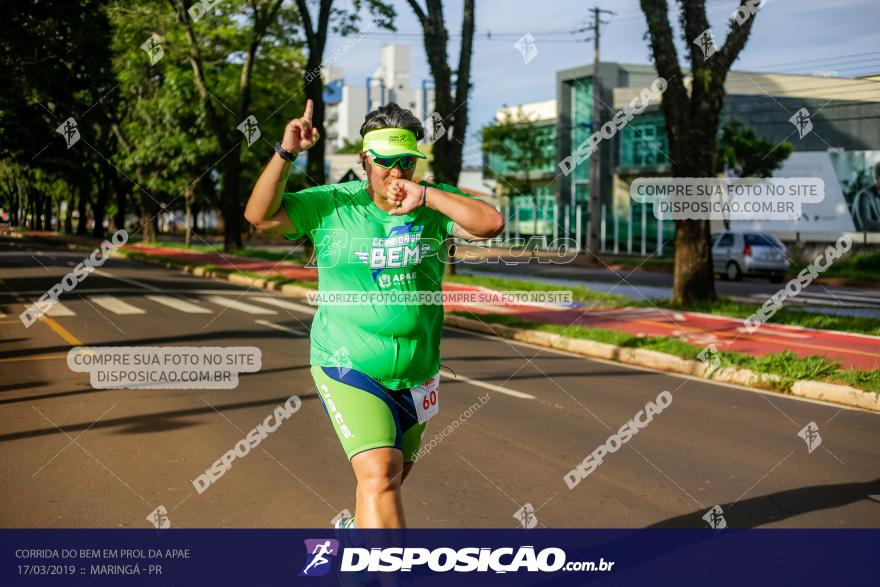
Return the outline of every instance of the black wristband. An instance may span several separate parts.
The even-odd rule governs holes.
[[[290,162],[294,162],[297,156],[297,154],[290,152],[286,150],[281,146],[280,142],[276,142],[275,147],[275,151],[284,159]]]

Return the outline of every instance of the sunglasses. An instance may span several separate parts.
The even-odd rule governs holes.
[[[396,164],[403,170],[413,169],[417,163],[417,157],[410,155],[403,155],[388,157],[377,156],[370,153],[369,155],[372,163],[380,167],[391,170]]]

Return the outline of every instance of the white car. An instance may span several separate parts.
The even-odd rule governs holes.
[[[723,279],[738,281],[744,276],[760,276],[769,277],[770,281],[776,283],[783,281],[790,264],[785,246],[773,235],[759,233],[726,231],[713,235],[712,245],[713,269]]]

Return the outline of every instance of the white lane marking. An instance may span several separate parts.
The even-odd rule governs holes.
[[[813,291],[805,292],[806,295],[816,299],[835,300],[839,299],[844,300],[861,301],[870,302],[876,304],[880,303],[880,296],[865,295],[861,295],[857,293],[849,293],[829,290],[831,293],[820,291]],[[770,296],[764,296],[765,299]]]
[[[312,315],[316,314],[317,308],[309,305],[290,301],[285,299],[281,299],[267,294],[268,295],[256,296],[251,296],[250,299],[254,301],[259,301],[285,309],[293,310],[303,312]]]
[[[488,383],[462,375],[453,376],[447,373],[441,372],[442,376],[458,381],[462,381],[469,384],[494,391],[504,394],[523,399],[535,399],[535,396],[489,383]]]
[[[207,314],[212,313],[212,310],[191,303],[176,297],[161,295],[146,295],[145,298],[179,311],[190,314]]]
[[[674,314],[673,312],[673,318],[675,321],[680,322],[686,321],[686,319],[685,315],[679,312],[675,312]]]
[[[225,298],[221,296],[212,295],[202,298],[209,302],[217,304],[227,309],[232,309],[255,315],[277,315],[276,311],[235,300]]]
[[[299,335],[305,336],[308,334],[300,330],[277,324],[270,322],[266,320],[259,319],[255,321],[256,324],[282,331]]]
[[[73,311],[63,304],[57,301],[46,313],[47,315],[52,316],[73,316],[77,315]]]
[[[818,306],[843,307],[864,308],[875,308],[878,304],[870,304],[862,302],[858,302],[841,299],[833,299],[819,298],[812,295],[807,295],[803,294],[785,301],[785,302],[801,305],[807,305],[812,304]]]
[[[94,273],[108,278],[138,286],[139,287],[153,291],[162,291],[160,288],[135,280],[127,278],[114,275],[106,271],[98,269],[94,269]]]
[[[795,333],[786,332],[766,327],[766,325],[760,330],[764,334],[775,335],[792,338],[803,339],[808,339],[813,337],[805,334]],[[746,334],[751,334],[747,328],[743,327],[738,327],[735,331]]]
[[[120,299],[113,296],[91,296],[89,300],[96,304],[117,315],[137,315],[147,313],[142,309],[134,306]]]
[[[815,292],[809,292],[800,294],[787,300],[786,303],[804,304],[812,304],[822,306],[866,307],[873,308],[880,305],[880,301],[876,298],[868,298],[860,296],[834,295],[829,296]],[[749,299],[762,302],[770,298],[768,296],[762,296],[759,294],[752,294]]]

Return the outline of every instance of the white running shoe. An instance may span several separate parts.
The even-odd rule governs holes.
[[[343,517],[336,521],[335,528],[338,529],[356,529],[355,521],[354,517]]]
[[[346,530],[356,530],[355,520],[354,517],[342,517],[335,523],[336,535],[342,549],[363,546],[363,541],[357,532]],[[346,587],[360,587],[373,586],[378,587],[378,582],[372,578],[372,575],[365,570],[344,573],[340,570],[337,570],[337,576],[341,584]]]

